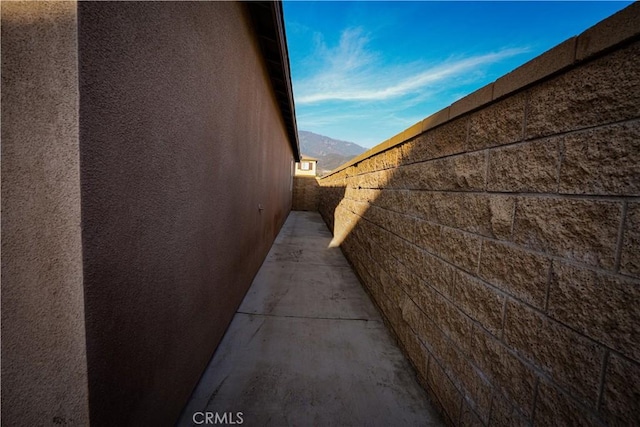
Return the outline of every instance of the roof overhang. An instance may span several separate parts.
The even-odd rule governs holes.
[[[297,133],[297,128],[288,54],[284,24],[282,3],[278,1],[250,1],[245,3],[254,25],[254,30],[257,36],[274,92],[286,129],[289,141],[296,161],[300,161],[300,151]]]

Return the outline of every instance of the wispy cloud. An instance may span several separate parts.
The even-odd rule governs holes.
[[[297,119],[300,128],[351,141],[367,146],[372,146],[390,137],[459,98],[456,94],[470,92],[487,80],[487,75],[491,75],[493,66],[501,66],[512,57],[529,51],[528,48],[507,47],[489,52],[475,52],[465,55],[459,53],[440,60],[416,55],[416,48],[405,47],[394,52],[373,49],[376,45],[385,50],[371,34],[358,27],[343,30],[335,44],[328,44],[322,34],[317,33],[310,39],[312,46],[297,61],[293,80]],[[312,30],[307,29],[307,38]]]
[[[303,78],[294,82],[297,105],[317,104],[328,101],[381,101],[410,96],[418,96],[426,90],[432,89],[446,81],[470,73],[476,72],[479,67],[487,66],[526,52],[528,48],[507,48],[493,52],[472,55],[465,57],[449,58],[438,64],[413,63],[405,64],[386,64],[382,55],[368,49],[369,37],[361,28],[351,28],[343,31],[338,44],[333,47],[327,46],[321,35],[316,35],[316,46],[313,62],[316,66]]]

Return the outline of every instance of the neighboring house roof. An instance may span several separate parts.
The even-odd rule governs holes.
[[[300,159],[303,160],[307,160],[316,161],[316,163],[319,159],[311,157],[312,156],[306,156],[308,155],[301,154]]]
[[[254,29],[257,35],[265,62],[278,104],[285,124],[290,144],[296,161],[300,161],[300,150],[297,135],[297,126],[290,73],[288,53],[283,17],[282,3],[273,1],[254,1],[245,3],[254,25]]]

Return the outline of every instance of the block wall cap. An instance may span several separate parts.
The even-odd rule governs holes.
[[[449,108],[449,119],[452,119],[484,105],[492,101],[493,95],[494,84],[491,83],[483,87],[468,95],[453,103]]]
[[[496,100],[538,81],[549,76],[574,64],[575,60],[575,50],[577,37],[572,37],[537,57],[496,80],[494,87],[493,96],[492,100]]]
[[[576,52],[576,59],[580,61],[588,58],[628,40],[636,37],[640,35],[640,2],[634,2],[626,8],[588,29],[578,36]]]
[[[433,114],[426,118],[422,122],[422,132],[424,132],[435,127],[436,127],[449,121],[450,107],[447,107]]]

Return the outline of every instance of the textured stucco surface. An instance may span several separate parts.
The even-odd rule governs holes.
[[[171,425],[177,418],[268,251],[291,206],[290,179],[292,154],[285,130],[247,15],[241,4],[222,2],[182,3],[178,2],[79,3],[80,135],[87,348],[92,425]]]
[[[76,4],[72,2],[46,3],[2,2],[2,23],[2,318],[2,424],[8,426],[65,425],[87,425],[89,417],[83,304],[78,119]]]

